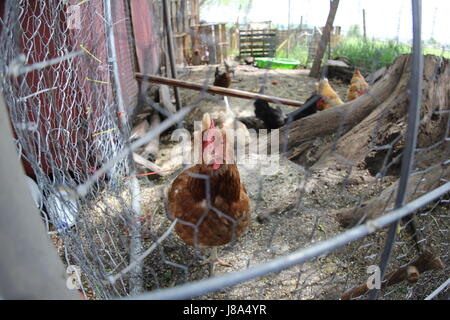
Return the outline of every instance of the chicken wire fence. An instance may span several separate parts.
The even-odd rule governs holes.
[[[147,104],[168,118],[139,139],[130,143],[130,131],[124,110],[124,93],[117,75],[119,66],[111,30],[117,26],[111,17],[111,1],[89,1],[83,4],[94,10],[85,10],[80,17],[83,28],[78,29],[62,22],[69,13],[65,1],[6,1],[0,38],[4,45],[4,53],[0,58],[2,89],[12,123],[19,157],[41,191],[33,193],[49,234],[65,264],[79,269],[80,289],[87,298],[108,299],[116,297],[147,298],[185,298],[196,297],[222,299],[337,299],[350,289],[365,284],[381,261],[381,275],[402,270],[418,259],[441,260],[436,269],[431,262],[419,271],[419,281],[401,281],[380,290],[379,299],[422,299],[448,296],[448,178],[450,123],[448,106],[435,99],[432,114],[421,114],[417,122],[412,121],[398,133],[381,138],[383,119],[390,116],[389,111],[377,121],[365,159],[376,150],[380,156],[371,181],[359,187],[353,187],[351,172],[359,169],[346,159],[340,159],[346,165],[335,183],[314,188],[315,180],[320,173],[309,167],[290,162],[284,155],[280,155],[278,173],[270,175],[260,174],[266,157],[249,169],[240,165],[241,177],[252,201],[253,220],[245,235],[219,250],[233,265],[233,272],[208,278],[210,269],[198,262],[206,253],[182,242],[174,230],[176,224],[167,209],[167,188],[182,169],[175,167],[167,176],[156,179],[137,177],[130,153],[183,120],[187,121],[189,111],[201,108],[203,102],[223,105],[221,98],[200,92],[172,116],[147,95],[142,96]],[[389,196],[381,198],[384,215],[369,221],[354,221],[355,226],[345,231],[328,213],[351,206],[356,212],[366,206],[366,200],[385,194],[387,189]],[[425,122],[427,117],[434,118],[434,125],[443,129],[439,136],[416,149],[417,124]],[[344,132],[345,112],[341,124],[328,138],[332,154]],[[421,181],[434,178],[436,188],[423,193]],[[419,104],[414,105],[416,91],[404,90],[411,100],[410,119]],[[430,80],[448,70],[442,60],[441,67],[426,75]],[[419,64],[413,64],[411,86],[421,77]],[[412,171],[401,168],[414,157],[424,162],[412,164]],[[289,138],[280,131],[280,153],[286,146]],[[213,82],[213,71],[211,67],[203,78],[205,84]],[[258,85],[267,86],[274,76],[268,72]],[[362,290],[352,298],[368,298],[371,290]],[[425,155],[438,154],[431,163]],[[278,184],[282,183],[287,192],[280,193]],[[433,256],[426,256],[428,248],[433,248]],[[399,188],[391,183],[400,177]],[[404,205],[406,193],[412,202]],[[395,208],[391,200],[398,197]]]

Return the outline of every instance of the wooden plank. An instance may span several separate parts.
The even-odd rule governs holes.
[[[247,39],[240,39],[240,42],[243,43],[265,43],[263,42],[275,43],[275,39],[273,38],[249,38]]]
[[[275,97],[241,90],[225,88],[221,87],[198,84],[191,82],[179,80],[157,76],[144,74],[140,73],[136,73],[136,78],[141,81],[146,81],[154,83],[163,84],[176,87],[180,87],[193,90],[200,91],[205,91],[209,93],[217,94],[221,95],[234,97],[251,100],[260,99],[268,102],[281,104],[299,107],[303,105],[303,102],[295,100],[288,99]]]
[[[246,45],[242,45],[241,48],[242,49],[259,48],[274,48],[274,45],[270,43],[261,43],[263,44],[255,45],[252,46],[247,44]]]
[[[249,34],[244,35],[240,34],[239,36],[241,39],[245,39],[258,38],[262,38],[264,37],[273,38],[277,36],[274,32],[274,34],[253,34],[255,35]]]
[[[189,25],[192,27],[197,26],[199,23],[199,9],[198,0],[190,0],[191,10],[191,18],[189,22]]]
[[[251,35],[266,34],[277,35],[275,34],[279,31],[275,29],[273,30],[259,30],[251,29],[249,30],[241,30],[238,32],[242,35]]]

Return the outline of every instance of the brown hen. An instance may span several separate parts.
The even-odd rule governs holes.
[[[230,68],[229,64],[225,61],[224,62],[225,68],[225,72],[221,72],[219,71],[219,67],[216,67],[215,74],[214,86],[224,87],[226,88],[230,87],[231,83],[231,74],[235,72]]]
[[[351,80],[351,83],[349,88],[347,91],[347,102],[355,99],[365,94],[369,87],[369,84],[367,83],[362,75],[359,70],[355,70],[355,71]]]
[[[221,72],[219,71],[219,67],[216,67],[215,74],[214,86],[217,86],[226,88],[230,87],[231,83],[231,74],[234,74],[234,71],[225,60],[224,62],[225,68],[225,72]],[[234,115],[229,104],[227,96],[224,96],[224,98],[226,109],[226,113],[230,116],[234,118]]]
[[[222,265],[231,266],[217,259],[217,247],[238,239],[247,228],[250,222],[251,204],[244,185],[240,180],[239,170],[235,164],[230,163],[230,149],[225,130],[214,128],[214,122],[210,119],[209,114],[205,114],[202,123],[202,133],[203,138],[202,153],[202,163],[196,165],[183,172],[173,181],[168,194],[168,202],[170,214],[174,217],[179,219],[175,227],[175,231],[186,244],[196,247],[212,247],[212,253],[209,262],[216,262]]]

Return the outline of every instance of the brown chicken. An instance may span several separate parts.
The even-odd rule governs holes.
[[[231,83],[231,74],[235,75],[234,74],[234,71],[226,61],[224,61],[225,68],[225,72],[221,72],[219,71],[219,67],[216,67],[215,74],[214,86],[217,86],[226,88],[230,87]],[[226,109],[226,113],[234,118],[234,114],[231,109],[228,100],[227,96],[224,96],[224,98]]]
[[[365,94],[369,86],[369,84],[367,83],[362,75],[359,70],[355,70],[355,71],[351,80],[350,86],[348,90],[347,91],[347,101],[351,101]]]
[[[214,86],[216,86],[228,88],[231,84],[231,74],[234,74],[234,72],[226,61],[224,61],[225,68],[225,72],[220,72],[219,67],[216,67],[215,74]]]
[[[317,102],[317,109],[318,111],[322,111],[334,106],[343,104],[343,102],[338,95],[329,84],[328,79],[324,78],[326,79],[321,80],[320,83],[316,83],[316,88],[317,94],[321,95],[322,99]]]
[[[229,161],[233,154],[228,142],[225,130],[215,128],[214,121],[210,119],[209,114],[205,114],[202,121],[202,163],[194,166],[181,173],[173,182],[168,193],[168,199],[169,215],[179,219],[175,227],[175,231],[186,244],[196,247],[212,247],[212,252],[210,257],[206,262],[218,263],[225,266],[231,266],[230,264],[220,261],[217,256],[217,246],[225,245],[234,239],[238,239],[246,229],[250,222],[251,203],[244,185],[240,180],[240,176],[237,166]],[[202,175],[202,177],[192,175]]]

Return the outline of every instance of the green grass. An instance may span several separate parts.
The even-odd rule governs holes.
[[[424,54],[430,54],[438,56],[441,56],[445,58],[450,59],[450,51],[444,51],[441,49],[426,47],[425,47],[423,51],[424,51]]]
[[[350,63],[360,69],[367,71],[376,70],[392,63],[396,57],[402,54],[406,54],[411,52],[411,46],[391,40],[386,41],[374,40],[363,41],[362,39],[350,38],[343,38],[337,46],[333,48],[331,54],[332,58],[339,56],[343,56],[348,57]],[[287,58],[299,60],[301,64],[306,66],[308,55],[308,47],[306,43],[301,43],[290,49],[289,55],[287,55],[286,46],[281,50],[277,51],[275,57],[280,58]],[[431,54],[444,57],[450,60],[450,51],[443,51],[439,49],[428,47],[424,47],[423,54]]]
[[[393,62],[396,57],[402,54],[406,54],[411,52],[411,46],[406,44],[398,43],[395,41],[383,41],[371,40],[365,41],[357,39],[345,38],[332,50],[332,57],[341,56],[346,56],[351,64],[359,68],[367,70],[376,70],[385,66]],[[424,54],[432,54],[445,57],[450,59],[450,52],[432,48],[424,47]]]
[[[354,39],[343,39],[332,51],[332,57],[341,56],[348,57],[350,63],[358,68],[368,70],[376,70],[389,64],[399,55],[412,52],[410,46],[392,41],[378,41],[374,40],[366,41]]]

